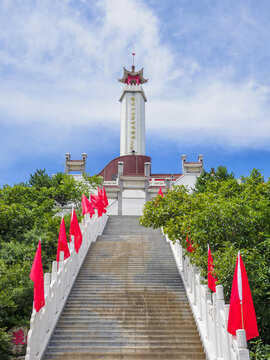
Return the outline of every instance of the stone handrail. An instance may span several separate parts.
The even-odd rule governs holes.
[[[211,294],[207,285],[202,284],[203,280],[198,270],[194,265],[190,264],[188,256],[183,257],[183,247],[177,242],[173,243],[165,234],[167,240],[170,244],[180,274],[183,280],[186,291],[189,301],[201,338],[208,360],[222,359],[227,360],[249,360],[249,352],[247,348],[247,344],[245,330],[241,329],[236,331],[236,336],[233,336],[227,332],[227,328],[229,305],[225,305],[222,285],[216,285],[216,293]]]
[[[74,239],[68,244],[70,253],[70,257],[64,261],[64,253],[60,252],[60,259],[58,267],[56,260],[52,264],[52,272],[45,274],[44,279],[45,305],[38,313],[33,309],[27,341],[27,348],[25,360],[39,360],[41,359],[56,325],[60,315],[68,298],[71,289],[77,276],[90,246],[92,242],[96,241],[97,237],[102,233],[108,218],[106,214],[98,218],[96,213],[91,219],[87,213],[80,225],[83,239],[78,255],[74,248]]]
[[[115,200],[109,205],[108,210],[108,215],[117,215],[118,213],[118,202],[119,201]]]

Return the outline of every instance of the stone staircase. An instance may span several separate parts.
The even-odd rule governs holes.
[[[62,359],[82,359],[140,360],[177,359],[182,360],[206,358],[178,271],[169,245],[159,230],[139,227],[137,218],[133,216],[111,216],[102,235],[92,244],[80,271],[44,356],[45,360]]]

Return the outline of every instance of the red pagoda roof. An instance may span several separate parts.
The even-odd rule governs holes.
[[[118,79],[118,81],[126,84],[137,84],[138,86],[139,82],[141,84],[148,82],[148,79],[145,79],[143,76],[143,67],[141,70],[137,71],[135,71],[135,65],[133,65],[131,71],[127,70],[124,66],[124,73],[122,78],[120,79]]]

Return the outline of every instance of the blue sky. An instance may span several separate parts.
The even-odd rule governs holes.
[[[122,76],[122,66],[129,68],[132,62],[131,52],[136,51],[135,65],[137,69],[143,66],[145,77],[150,80],[144,87],[148,101],[146,105],[146,154],[152,157],[152,172],[181,173],[181,154],[187,154],[187,161],[196,161],[198,155],[203,153],[206,171],[221,164],[238,176],[248,175],[253,168],[259,168],[266,179],[270,176],[270,99],[270,4],[268,0],[255,1],[177,0],[151,0],[147,1],[129,0],[34,0],[1,0],[0,6],[0,186],[25,181],[38,168],[45,168],[49,174],[64,170],[65,153],[70,152],[73,159],[80,158],[82,152],[88,153],[87,170],[90,174],[98,173],[112,158],[119,156],[120,106],[119,99],[123,85],[116,80]]]

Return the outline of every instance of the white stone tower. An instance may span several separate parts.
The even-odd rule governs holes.
[[[143,78],[143,68],[139,71],[135,72],[135,67],[133,64],[131,72],[124,68],[123,78],[118,80],[125,84],[122,94],[119,100],[121,103],[121,120],[120,143],[120,156],[129,155],[145,155],[145,103],[147,100],[141,84],[145,83],[149,80]]]

